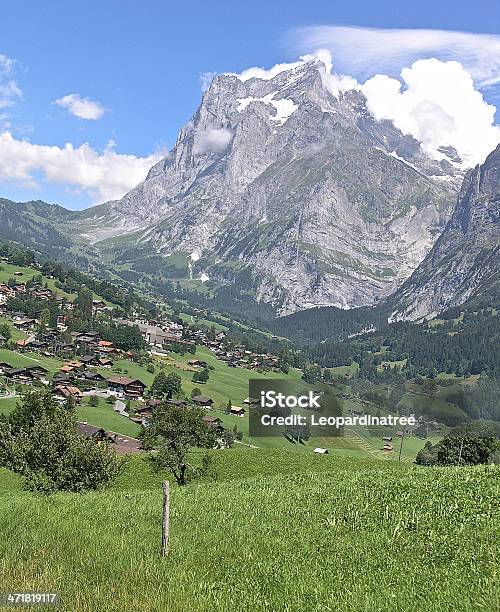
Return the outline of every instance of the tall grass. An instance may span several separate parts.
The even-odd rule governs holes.
[[[63,493],[47,498],[17,491],[0,495],[0,590],[59,590],[63,609],[70,611],[309,611],[498,610],[500,592],[498,577],[500,530],[500,472],[497,467],[428,469],[344,458],[319,457],[261,450],[253,452],[218,453],[220,480],[171,490],[171,555],[165,559],[160,558],[161,493],[153,477],[146,488],[131,488],[142,469],[138,460],[115,490],[81,495]]]

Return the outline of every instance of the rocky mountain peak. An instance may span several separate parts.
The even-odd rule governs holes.
[[[122,257],[119,247],[127,236],[127,265],[135,267],[133,253],[146,247],[149,253],[164,256],[167,269],[173,252],[188,262],[185,273],[190,282],[207,278],[217,287],[232,283],[283,313],[325,304],[347,308],[375,303],[400,285],[424,258],[450,216],[461,171],[452,162],[431,160],[414,139],[401,133],[391,122],[375,120],[368,110],[365,96],[351,82],[330,75],[323,61],[312,58],[269,74],[253,70],[245,73],[217,75],[203,95],[199,108],[180,131],[172,151],[151,169],[146,180],[121,199],[86,212],[77,232],[97,246],[104,239],[109,250],[118,237],[113,257]],[[189,258],[191,253],[198,254],[194,266]]]

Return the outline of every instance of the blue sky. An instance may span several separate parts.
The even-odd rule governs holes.
[[[307,45],[298,29],[310,26],[344,25],[377,28],[418,28],[451,30],[500,35],[500,0],[480,0],[473,3],[442,0],[328,2],[324,1],[293,2],[280,0],[239,3],[223,1],[214,2],[100,1],[73,2],[25,0],[21,3],[3,3],[1,20],[0,54],[14,62],[4,73],[4,84],[14,82],[21,93],[11,92],[8,105],[0,106],[0,132],[8,130],[15,141],[25,139],[34,144],[62,147],[69,141],[76,149],[87,142],[91,150],[100,153],[113,140],[115,153],[144,158],[173,145],[178,129],[192,116],[200,100],[200,73],[240,71],[251,66],[270,66],[279,62],[294,61]],[[0,196],[20,200],[39,198],[79,209],[103,198],[84,182],[65,185],[57,172],[49,179],[41,169],[32,168],[29,180],[0,170]],[[99,103],[94,112],[103,114],[97,119],[82,119],[68,112],[68,103],[53,103],[71,94]],[[343,71],[350,68],[348,49],[344,48],[341,55],[334,56],[334,68]],[[498,87],[490,86],[482,90],[484,98],[500,107]],[[356,78],[371,76],[365,65]]]

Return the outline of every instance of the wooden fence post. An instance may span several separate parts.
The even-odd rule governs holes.
[[[162,530],[162,547],[161,552],[162,556],[168,556],[169,524],[169,482],[164,480],[163,485],[163,507]]]

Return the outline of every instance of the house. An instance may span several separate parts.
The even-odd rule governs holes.
[[[70,383],[74,381],[74,374],[70,373],[59,372],[53,376],[52,383],[54,386],[60,384],[72,384]]]
[[[32,341],[28,338],[26,339],[19,339],[15,341],[15,346],[20,349],[24,349],[28,348],[31,342]]]
[[[52,392],[55,399],[62,400],[67,400],[71,398],[77,403],[80,403],[83,397],[83,393],[78,387],[72,386],[61,385],[57,385]]]
[[[26,370],[30,372],[39,377],[43,376],[47,374],[48,374],[49,370],[43,366],[39,364],[32,364],[34,365],[29,365],[25,367]]]
[[[108,341],[104,340],[99,340],[98,343],[97,342],[99,348],[104,348],[106,349],[113,348],[113,342]]]
[[[207,362],[202,360],[196,359],[190,359],[187,361],[187,365],[195,367],[200,367],[204,368],[209,366],[208,365]]]
[[[245,410],[243,407],[235,406],[231,406],[230,413],[232,415],[240,417],[244,417],[246,411]]]
[[[85,422],[78,422],[77,425],[77,432],[81,435],[89,439],[91,439],[97,442],[103,442],[116,443],[116,434],[112,434],[104,430],[104,429],[93,426]]]
[[[203,419],[207,424],[210,427],[218,431],[223,431],[222,422],[218,417],[208,415],[203,417]]]
[[[201,406],[210,407],[212,406],[214,402],[211,398],[199,395],[200,396],[196,396],[192,397],[193,402]]]
[[[113,364],[113,362],[110,358],[106,357],[99,357],[98,360],[98,365],[101,367],[106,367],[104,368],[111,367]]]
[[[80,362],[87,366],[97,366],[98,364],[98,359],[96,356],[92,355],[86,355],[84,356],[79,358]]]
[[[14,320],[13,322],[14,326],[19,329],[26,330],[30,329],[31,328],[36,324],[36,320],[32,318],[22,318],[24,319]]]
[[[7,363],[8,362],[0,362],[0,374],[4,374],[5,371],[13,368],[13,366],[12,365]]]
[[[25,368],[13,368],[9,370],[5,370],[4,375],[8,378],[16,382],[20,382],[28,384],[39,378],[35,372],[31,372]]]
[[[76,374],[76,378],[83,381],[95,383],[100,383],[106,380],[104,376],[97,372],[85,370],[84,371],[80,371]]]
[[[141,380],[134,378],[122,377],[118,376],[114,376],[107,379],[108,387],[110,392],[122,396],[133,399],[134,398],[142,397],[147,386]]]
[[[314,453],[324,455],[329,454],[329,452],[327,449],[319,447],[318,447],[314,449]]]

